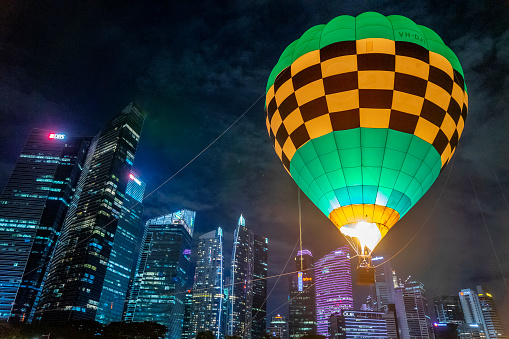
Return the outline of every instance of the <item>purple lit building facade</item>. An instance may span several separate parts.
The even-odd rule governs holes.
[[[326,255],[315,263],[315,278],[317,325],[317,334],[329,337],[329,319],[332,314],[341,313],[341,310],[348,310],[353,308],[353,300],[351,270],[350,262],[349,247],[345,245]]]

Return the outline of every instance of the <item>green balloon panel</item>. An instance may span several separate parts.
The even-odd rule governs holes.
[[[375,12],[366,12],[355,17],[344,15],[336,17],[325,25],[314,26],[307,30],[300,38],[289,45],[282,54],[270,75],[266,90],[269,90],[277,76],[287,67],[300,57],[307,53],[341,41],[353,41],[368,38],[382,38],[397,41],[404,41],[414,43],[423,47],[430,51],[441,55],[447,59],[455,70],[463,76],[463,71],[457,57],[451,49],[445,45],[442,39],[432,30],[424,26],[418,25],[408,18],[398,15],[385,16]]]
[[[302,190],[320,209],[327,216],[336,208],[353,204],[375,204],[389,207],[397,211],[401,218],[416,203],[431,186],[440,173],[442,164],[440,155],[432,145],[413,135],[386,128],[357,128],[333,132],[309,141],[297,150],[290,163],[290,174]]]

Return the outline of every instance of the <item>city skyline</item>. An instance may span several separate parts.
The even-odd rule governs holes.
[[[437,31],[462,60],[471,102],[471,111],[459,149],[436,183],[412,211],[397,224],[375,253],[390,258],[405,246],[427,220],[422,232],[392,261],[401,273],[409,274],[425,284],[431,294],[453,294],[465,287],[486,284],[492,291],[501,314],[509,314],[509,294],[502,278],[509,270],[507,242],[507,205],[501,192],[508,191],[508,171],[504,157],[508,145],[504,138],[508,123],[503,97],[507,97],[508,37],[507,4],[498,1],[490,4],[458,2],[439,4],[424,1],[410,9],[394,0],[381,4],[346,3],[322,5],[297,2],[290,4],[265,3],[220,5],[212,2],[204,5],[184,4],[147,8],[137,3],[113,8],[95,3],[91,5],[9,4],[1,14],[6,27],[0,34],[5,72],[1,80],[1,111],[4,115],[1,140],[0,189],[4,187],[31,129],[36,127],[78,136],[92,135],[128,102],[135,100],[147,113],[146,123],[133,169],[147,184],[147,193],[152,192],[202,150],[262,95],[268,74],[284,47],[312,25],[323,23],[340,14],[356,15],[370,9],[385,14],[402,14]],[[184,208],[196,210],[199,220],[198,236],[224,224],[225,242],[232,243],[236,219],[241,212],[256,225],[254,231],[271,239],[275,249],[269,258],[269,276],[280,274],[298,236],[297,190],[274,153],[265,129],[261,99],[241,120],[199,158],[147,199],[143,220]],[[303,246],[310,249],[317,258],[346,243],[334,226],[302,195]],[[284,303],[284,283],[279,282],[267,306],[269,312]],[[493,253],[493,248],[498,252],[501,270]],[[268,279],[268,291],[276,280]],[[419,260],[419,269],[411,268]],[[355,287],[359,293],[369,293]]]
[[[8,192],[22,192],[17,195],[2,195],[8,205],[17,199],[29,197],[38,191],[69,192],[61,182],[78,182],[69,217],[64,223],[64,241],[56,247],[60,253],[72,234],[73,224],[82,222],[83,210],[81,199],[94,207],[94,200],[87,197],[101,177],[95,172],[103,172],[101,165],[111,159],[121,160],[116,166],[106,166],[117,175],[106,172],[105,179],[125,177],[126,185],[105,185],[120,190],[113,195],[125,196],[120,209],[108,208],[117,216],[118,224],[102,285],[93,287],[95,276],[85,272],[84,281],[100,294],[100,299],[94,302],[96,314],[91,317],[104,324],[125,319],[129,322],[149,320],[161,322],[168,326],[170,338],[182,334],[184,338],[191,338],[199,332],[213,329],[214,336],[219,339],[227,329],[220,319],[226,317],[228,293],[235,297],[231,300],[247,298],[235,312],[252,324],[252,338],[259,338],[265,331],[265,315],[268,239],[257,235],[247,228],[245,218],[240,215],[234,236],[231,277],[228,284],[224,275],[223,232],[221,227],[193,239],[196,213],[187,209],[148,220],[144,229],[141,225],[145,184],[126,165],[132,165],[143,114],[131,103],[94,138],[69,139],[69,144],[53,144],[55,134],[42,130],[34,129],[20,157],[19,168],[13,173]],[[295,259],[295,268],[289,288],[289,306],[309,290],[314,291],[316,283],[317,319],[323,333],[328,314],[350,317],[358,312],[388,323],[385,330],[378,325],[379,330],[395,333],[396,326],[389,327],[389,319],[395,319],[390,310],[397,312],[402,336],[416,331],[427,337],[433,318],[435,331],[449,331],[456,328],[462,333],[476,330],[475,326],[482,326],[488,338],[503,337],[504,330],[491,293],[481,286],[477,286],[477,292],[465,288],[455,296],[433,296],[436,319],[426,304],[424,286],[421,282],[398,279],[390,262],[384,262],[381,256],[372,260],[381,263],[376,269],[375,284],[370,287],[371,296],[361,310],[355,310],[352,302],[360,298],[352,293],[352,265],[347,246],[333,251],[317,261],[315,268],[311,251],[304,249],[299,250]],[[192,272],[191,249],[196,241],[198,248],[194,285],[194,295],[189,317],[183,305],[188,305],[189,290],[185,290]],[[44,314],[47,303],[61,296],[46,293],[36,319],[46,322],[58,322],[65,319],[57,315],[64,310],[52,309],[49,318]],[[37,163],[54,165],[44,172],[39,168],[20,181],[22,170]],[[181,302],[179,307],[161,308],[154,295]],[[66,315],[68,320],[91,316],[83,310],[68,306],[65,310],[78,311],[77,316]],[[34,188],[32,182],[57,184],[58,190]],[[78,179],[63,178],[75,172],[76,166],[80,166],[80,157],[84,170]],[[138,242],[144,243],[137,261],[135,248]],[[29,322],[38,303],[29,301],[34,310],[27,312]],[[76,293],[62,284],[59,291],[67,293]],[[161,317],[166,310],[172,314],[168,321]],[[298,323],[307,326],[306,332],[310,329],[304,316]],[[237,284],[244,297],[232,292]],[[249,338],[248,327],[241,327],[245,338]],[[111,222],[99,227],[113,231]],[[84,215],[89,218],[103,214],[94,212]],[[53,272],[50,280],[62,280]],[[128,268],[135,267],[138,273],[134,276]],[[101,250],[100,238],[93,241]],[[131,152],[125,150],[126,144],[134,148]],[[114,157],[116,149],[124,156]],[[309,306],[305,300],[299,308]],[[48,291],[60,292],[50,286]],[[185,335],[189,329],[190,324],[191,337]],[[44,175],[55,171],[55,176]],[[169,272],[162,267],[173,267]],[[58,169],[63,163],[67,169]],[[353,310],[348,316],[344,310]],[[135,276],[132,284],[127,281]],[[175,274],[177,284],[172,283]],[[283,315],[283,323],[289,324]],[[86,153],[90,141],[90,152]],[[186,318],[188,323],[181,327]],[[273,316],[269,332],[274,322]],[[316,281],[313,274],[316,269]]]

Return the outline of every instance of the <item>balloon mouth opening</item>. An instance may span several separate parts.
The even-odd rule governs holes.
[[[359,241],[361,248],[361,252],[363,252],[365,247],[367,247],[371,253],[382,238],[382,235],[376,223],[372,223],[364,221],[359,222],[345,225],[340,228],[341,233],[348,237],[355,238]]]

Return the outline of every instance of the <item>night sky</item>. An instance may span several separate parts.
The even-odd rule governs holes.
[[[185,1],[149,4],[145,1],[118,2],[88,1],[2,1],[0,6],[0,190],[4,187],[32,127],[45,128],[75,136],[94,135],[130,102],[135,101],[147,114],[133,169],[147,184],[147,193],[155,189],[200,152],[250,107],[245,116],[196,160],[146,200],[144,220],[184,208],[197,210],[195,238],[219,226],[224,227],[229,260],[234,229],[241,213],[245,216],[247,226],[256,233],[269,238],[269,276],[281,273],[290,255],[290,262],[285,272],[293,271],[299,233],[297,188],[274,152],[265,127],[264,98],[267,79],[284,48],[311,26],[326,23],[338,15],[346,14],[355,16],[366,11],[403,15],[436,31],[457,55],[463,67],[469,95],[469,114],[464,132],[454,157],[428,192],[379,244],[374,254],[389,258],[408,245],[391,263],[400,278],[409,276],[426,284],[429,305],[434,294],[457,294],[460,289],[485,284],[492,292],[505,325],[509,330],[509,289],[502,278],[509,280],[509,144],[506,140],[509,132],[509,1],[285,1]],[[302,204],[303,247],[312,251],[316,260],[346,242],[334,225],[303,194]],[[268,302],[269,313],[287,301],[287,278],[282,276]],[[355,288],[356,307],[365,302],[367,288]],[[269,291],[277,279],[269,279]],[[286,305],[276,312],[287,313]]]

